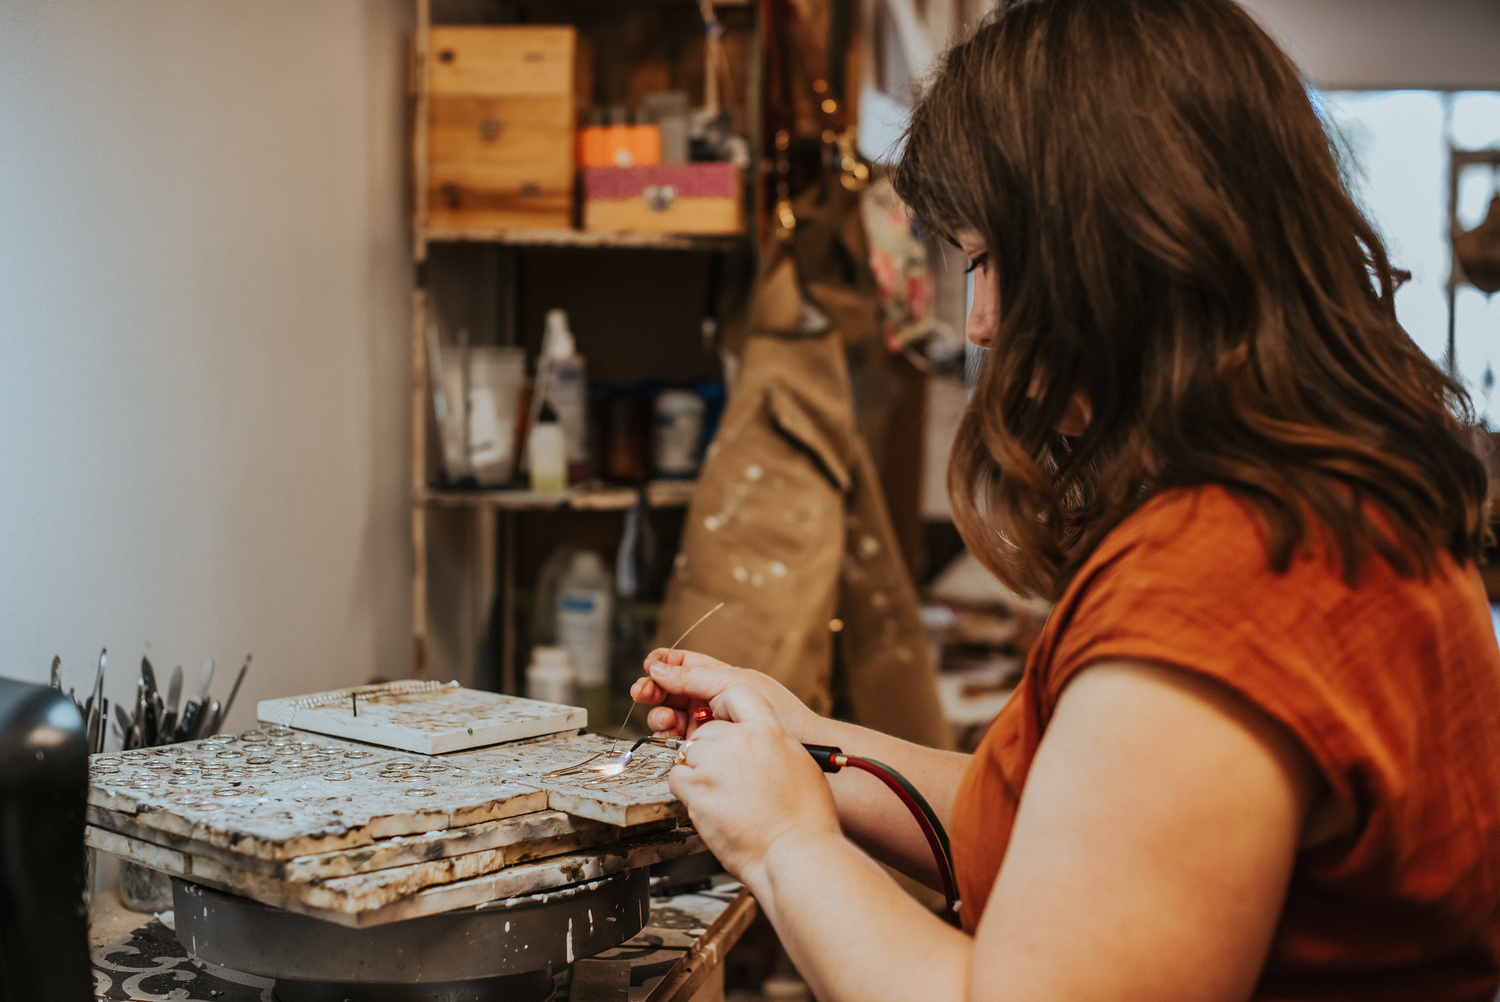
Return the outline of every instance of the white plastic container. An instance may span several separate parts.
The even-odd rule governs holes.
[[[696,475],[699,463],[699,446],[703,430],[704,402],[695,392],[679,389],[669,389],[661,392],[656,399],[653,433],[653,464],[656,474],[661,477],[686,479]]]
[[[577,702],[576,675],[569,652],[563,647],[538,646],[533,648],[531,662],[526,671],[528,698],[566,705],[573,705]]]
[[[464,349],[444,346],[439,353],[441,369],[439,382],[447,406],[441,429],[445,470],[452,481],[472,475],[481,485],[494,485],[509,481],[515,470],[516,417],[526,372],[524,348],[496,346],[474,346],[467,349],[467,374]]]
[[[607,685],[609,678],[613,592],[612,580],[599,555],[591,551],[580,551],[574,555],[572,562],[559,584],[556,606],[558,643],[571,655],[580,687]]]
[[[525,350],[518,347],[486,346],[471,348],[469,389],[470,407],[469,461],[476,480],[483,485],[499,485],[510,480],[515,470],[516,418],[526,374]]]

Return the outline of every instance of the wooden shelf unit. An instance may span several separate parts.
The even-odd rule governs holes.
[[[491,509],[503,511],[553,510],[568,509],[578,511],[624,511],[637,506],[639,493],[634,487],[599,484],[577,486],[561,493],[540,493],[515,489],[478,489],[426,487],[416,500],[418,504],[434,507]],[[645,485],[648,506],[652,508],[685,507],[691,502],[695,481],[655,480]]]
[[[747,237],[742,235],[709,236],[685,234],[633,233],[601,233],[578,230],[496,230],[428,228],[418,230],[418,241],[425,246],[434,243],[484,243],[515,247],[539,247],[709,251],[737,249],[745,245]]]
[[[517,518],[528,511],[625,512],[638,504],[636,488],[597,485],[575,488],[558,495],[538,495],[528,491],[449,488],[430,483],[432,406],[425,336],[434,307],[426,273],[430,246],[483,245],[506,248],[511,255],[564,250],[683,252],[731,256],[745,261],[753,275],[756,250],[752,237],[762,216],[762,167],[757,139],[762,131],[761,95],[763,54],[759,0],[712,0],[716,8],[749,10],[750,30],[743,86],[743,126],[750,141],[751,161],[744,173],[747,233],[732,235],[585,232],[581,230],[446,228],[426,225],[428,112],[427,69],[434,0],[418,0],[409,74],[413,99],[411,133],[413,213],[412,246],[415,276],[412,305],[410,398],[412,441],[411,521],[413,545],[413,679],[429,677],[429,578],[428,518],[436,512],[467,512],[473,519],[476,580],[488,580],[489,598],[498,592],[501,642],[498,674],[501,691],[520,692],[515,643]],[[694,484],[689,481],[656,480],[646,484],[648,506],[654,509],[683,508],[690,502]],[[517,343],[514,289],[516,276],[513,258],[509,273],[500,280],[509,287],[508,316],[504,318],[505,343]],[[614,1],[595,3],[579,1],[557,10],[616,9]],[[694,0],[636,0],[642,9],[681,3],[696,10]],[[488,601],[481,597],[474,606],[488,608]]]

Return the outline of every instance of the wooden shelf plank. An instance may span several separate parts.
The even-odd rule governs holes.
[[[617,233],[588,232],[579,230],[507,230],[428,228],[422,232],[423,242],[462,242],[485,243],[522,247],[593,248],[680,250],[730,250],[744,245],[747,239],[744,234],[710,235],[621,232]]]
[[[416,493],[414,503],[417,507],[472,508],[491,508],[499,510],[553,510],[567,508],[574,510],[605,511],[625,511],[638,503],[635,488],[604,485],[574,487],[562,493],[541,493],[512,489],[471,489],[427,487]],[[690,504],[696,481],[656,480],[647,484],[647,502],[653,508],[684,507]]]

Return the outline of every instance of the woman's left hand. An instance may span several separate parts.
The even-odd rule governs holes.
[[[734,685],[711,701],[716,719],[699,727],[686,753],[685,764],[674,767],[669,775],[670,790],[685,803],[696,829],[725,868],[755,889],[772,846],[840,833],[834,800],[823,774],[804,747],[783,728],[770,701],[749,686]]]

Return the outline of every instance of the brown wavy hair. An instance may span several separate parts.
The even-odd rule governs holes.
[[[1371,546],[1401,574],[1427,573],[1441,549],[1461,563],[1479,557],[1486,537],[1487,475],[1466,392],[1419,350],[1397,322],[1392,299],[1397,280],[1380,240],[1344,188],[1330,144],[1294,65],[1234,0],[1024,0],[1004,6],[950,54],[915,107],[895,186],[928,227],[947,237],[970,226],[988,241],[989,274],[998,285],[999,328],[950,456],[948,486],[956,524],[973,554],[1012,587],[1054,598],[1107,532],[1159,490],[1218,483],[1253,503],[1276,572],[1307,547],[1313,520],[1326,527],[1352,583]],[[1083,434],[1066,438],[1054,430],[1077,389],[1092,402],[1092,418]],[[1038,399],[1027,397],[1035,373],[1043,374]]]

